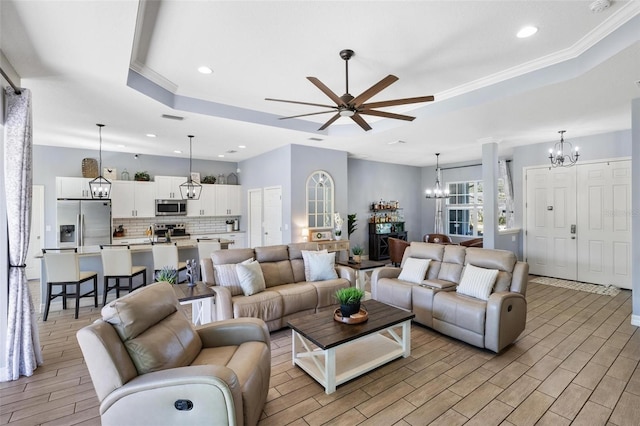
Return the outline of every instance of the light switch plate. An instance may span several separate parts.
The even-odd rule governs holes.
[[[310,233],[311,237],[311,241],[317,241],[330,240],[332,235],[331,231],[311,231]]]

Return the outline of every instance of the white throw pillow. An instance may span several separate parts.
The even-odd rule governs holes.
[[[264,291],[266,287],[265,280],[260,265],[258,261],[253,261],[249,263],[241,263],[236,265],[236,269],[242,290],[244,295],[249,296]]]
[[[317,251],[301,250],[301,253],[303,257],[304,264],[305,280],[308,281],[313,281],[309,278],[311,277],[310,270],[310,265],[309,256],[312,256],[316,254],[321,253],[327,254],[329,252],[325,249],[323,250]]]
[[[230,291],[231,295],[234,296],[244,294],[236,271],[236,264],[222,264],[220,265],[214,265],[214,272],[216,285],[227,287]],[[253,257],[242,262],[243,263],[248,263],[253,261]]]
[[[318,252],[308,251],[305,260],[305,269],[309,268],[309,276],[305,279],[310,282],[335,279],[339,278],[335,269],[335,252],[329,253],[323,250]]]
[[[496,281],[499,270],[495,269],[487,269],[478,267],[468,264],[465,267],[461,281],[457,288],[457,292],[463,294],[483,300],[488,300]]]
[[[398,279],[409,282],[417,284],[421,284],[425,277],[430,263],[430,259],[424,259],[408,257],[405,261]]]

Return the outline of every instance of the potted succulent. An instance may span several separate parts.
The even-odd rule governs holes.
[[[200,183],[205,184],[215,184],[216,182],[216,177],[212,175],[207,175],[202,178]]]
[[[178,274],[177,270],[169,266],[165,266],[155,274],[155,280],[159,282],[164,281],[168,282],[171,284],[176,284],[177,282]]]
[[[353,258],[354,262],[359,263],[361,263],[361,255],[363,254],[364,250],[360,245],[355,245],[351,250],[353,254]]]
[[[146,171],[142,171],[140,172],[136,172],[134,176],[134,180],[137,181],[150,181],[150,176],[148,172]]]
[[[346,287],[348,288],[343,288],[336,291],[335,296],[338,301],[340,305],[340,309],[342,317],[348,317],[359,312],[362,297],[364,297],[365,293],[364,291],[356,287]]]

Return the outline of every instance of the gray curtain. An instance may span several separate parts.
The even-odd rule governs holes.
[[[4,129],[4,164],[9,256],[8,311],[7,349],[5,354],[6,376],[1,378],[2,381],[17,380],[21,375],[31,376],[38,365],[42,365],[42,356],[40,348],[36,315],[28,288],[25,267],[26,261],[37,261],[27,258],[31,219],[32,185],[32,135],[31,94],[28,89],[22,89],[20,94],[16,94],[12,88],[6,88],[5,92],[6,104],[6,119]]]
[[[446,198],[437,198],[435,204],[435,214],[434,233],[439,234],[445,234],[444,230],[443,215],[443,209]],[[442,183],[442,173],[441,169],[436,170],[437,177],[437,181]],[[442,184],[442,190],[444,191],[446,184]]]

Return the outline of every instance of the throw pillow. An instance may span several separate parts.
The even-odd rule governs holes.
[[[430,263],[430,259],[423,259],[409,257],[406,259],[398,279],[409,282],[417,284],[421,284],[425,277]]]
[[[326,280],[337,279],[338,277],[335,267],[335,252],[330,253],[324,252],[309,252],[308,257],[309,271],[309,279],[306,281],[322,281]]]
[[[305,280],[307,281],[311,281],[310,276],[311,278],[310,269],[310,264],[309,257],[319,253],[322,253],[327,254],[328,252],[326,249],[324,250],[317,251],[301,250],[301,253],[303,257],[304,264]]]
[[[244,294],[236,270],[236,264],[222,264],[220,265],[214,265],[214,270],[216,285],[227,287],[230,291],[231,295],[234,296]],[[243,264],[253,261],[253,257],[242,262]]]
[[[245,264],[244,262],[236,265],[236,269],[242,290],[245,296],[249,296],[264,291],[266,287],[265,280],[260,265],[258,261],[254,261]]]
[[[465,267],[461,281],[457,288],[457,292],[463,294],[487,301],[491,293],[499,272],[497,269],[486,269],[467,264]]]

